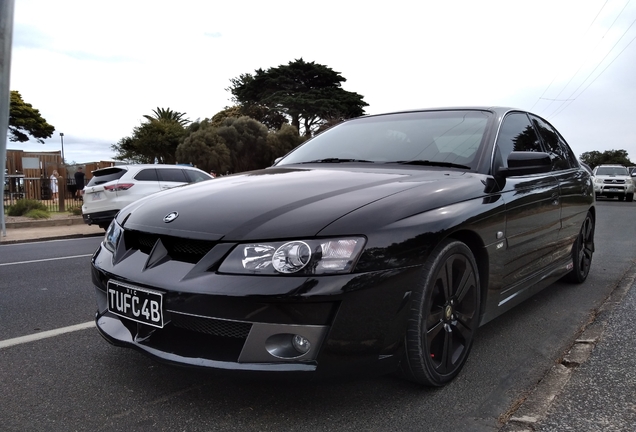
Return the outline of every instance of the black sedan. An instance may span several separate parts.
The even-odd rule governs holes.
[[[440,387],[455,377],[465,363],[477,328],[563,277],[580,284],[588,277],[594,248],[595,205],[592,180],[561,135],[544,119],[526,112],[505,107],[421,110],[363,117],[341,123],[303,144],[268,168],[167,191],[142,199],[121,210],[92,260],[92,277],[97,299],[96,325],[102,336],[115,345],[130,347],[167,363],[240,371],[254,371],[319,377],[356,372],[377,373],[396,371],[418,383]]]

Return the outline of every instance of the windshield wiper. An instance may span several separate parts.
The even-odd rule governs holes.
[[[395,163],[407,165],[413,165],[430,166],[443,167],[465,169],[471,169],[471,167],[465,165],[457,164],[450,162],[435,161],[425,160],[411,160],[409,161],[402,161],[386,162],[389,163]]]
[[[333,158],[326,158],[324,159],[320,159],[309,161],[303,162],[299,162],[300,164],[319,163],[337,163],[356,162],[371,163],[375,163],[372,161],[359,159],[355,159]]]

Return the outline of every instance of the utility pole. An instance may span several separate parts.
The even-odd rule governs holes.
[[[6,237],[6,228],[4,214],[4,193],[6,158],[6,148],[8,132],[10,105],[10,91],[9,87],[10,83],[11,59],[14,7],[14,0],[0,0],[0,186],[0,229],[3,237]]]

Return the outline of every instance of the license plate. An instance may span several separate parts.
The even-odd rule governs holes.
[[[622,191],[622,189],[616,188],[607,188],[608,191],[614,191],[612,192],[617,191],[615,192],[619,191]]]
[[[114,314],[140,323],[149,325],[154,327],[163,328],[164,324],[163,313],[163,294],[159,292],[129,285],[109,281],[107,287],[107,295],[108,311]]]
[[[92,201],[97,201],[102,199],[102,197],[101,192],[96,192],[92,194]]]

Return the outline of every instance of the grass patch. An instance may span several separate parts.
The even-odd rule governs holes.
[[[23,215],[32,219],[48,219],[50,218],[50,214],[49,212],[45,210],[36,209],[32,209],[27,212],[27,213]]]
[[[7,216],[26,216],[29,212],[33,210],[37,210],[46,213],[46,218],[50,217],[46,206],[39,201],[35,200],[23,199],[18,201],[13,205],[9,206],[7,210]]]

